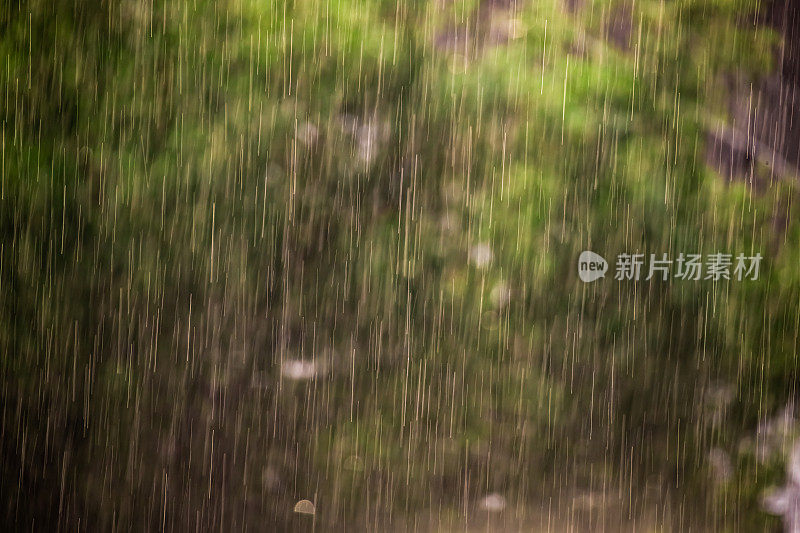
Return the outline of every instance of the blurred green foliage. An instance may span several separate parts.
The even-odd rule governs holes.
[[[65,528],[90,528],[292,526],[294,501],[314,498],[321,524],[375,523],[424,511],[458,513],[464,502],[496,490],[521,507],[581,488],[647,486],[654,478],[679,509],[674,523],[724,528],[764,523],[757,504],[761,486],[778,480],[780,469],[756,477],[747,457],[719,498],[706,495],[705,453],[713,446],[734,450],[738,439],[792,396],[795,387],[800,293],[798,224],[776,235],[774,218],[795,199],[795,186],[776,180],[766,192],[723,182],[702,160],[708,119],[725,114],[720,78],[733,69],[755,79],[768,70],[775,34],[750,23],[759,2],[639,0],[634,6],[594,1],[572,16],[555,0],[533,2],[486,22],[483,3],[254,0],[97,2],[60,0],[7,3],[0,9],[2,189],[0,196],[0,316],[3,502],[7,519],[32,524],[60,520]],[[586,286],[576,278],[575,259],[586,248],[613,259],[618,253],[760,252],[767,258],[758,282],[602,282]],[[733,414],[720,426],[699,405],[716,382],[736,388]],[[292,359],[316,360],[327,372],[308,383],[280,378],[281,365]],[[613,45],[607,34],[616,16],[629,21],[628,45]],[[440,38],[463,27],[476,30],[463,47],[443,48]],[[513,24],[514,39],[492,44],[487,23]],[[650,504],[644,490],[627,502],[637,513]],[[476,264],[475,250],[492,252],[489,265]]]

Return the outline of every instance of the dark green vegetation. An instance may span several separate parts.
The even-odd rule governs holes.
[[[757,508],[760,491],[783,476],[780,456],[763,465],[740,441],[795,393],[800,312],[800,235],[793,211],[796,187],[759,166],[762,189],[724,181],[704,164],[705,128],[725,116],[724,76],[732,71],[755,80],[770,68],[777,36],[753,23],[759,2],[724,0],[639,0],[629,13],[630,33],[607,39],[614,2],[590,2],[572,15],[556,0],[529,2],[514,14],[497,9],[494,23],[513,28],[513,39],[494,44],[479,2],[341,0],[328,2],[278,0],[168,1],[13,0],[0,7],[0,324],[2,517],[12,525],[86,530],[305,527],[291,509],[301,497],[315,501],[317,527],[471,521],[482,495],[501,492],[520,521],[606,520],[613,525],[631,516],[670,528],[757,529],[773,522]],[[766,256],[758,282],[613,281],[584,285],[576,276],[577,255],[590,248],[612,260],[618,253],[741,252]],[[573,497],[590,491],[621,502],[619,511],[576,517]],[[717,447],[733,456],[734,476],[718,487],[711,482],[707,453]],[[316,379],[296,380],[280,371],[296,360],[313,361]],[[436,45],[457,28],[473,29],[461,47]]]

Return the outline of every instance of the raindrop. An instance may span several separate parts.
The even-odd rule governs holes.
[[[487,268],[491,263],[494,256],[492,249],[487,243],[480,243],[475,245],[470,249],[469,256],[470,260],[475,267],[480,268]]]
[[[319,373],[319,366],[315,361],[301,360],[285,360],[281,368],[281,375],[285,378],[292,380],[308,380],[316,377]]]
[[[298,501],[294,507],[294,512],[300,514],[315,515],[315,505],[311,501],[303,499],[303,500]]]
[[[732,478],[733,472],[733,467],[729,456],[723,449],[715,448],[709,451],[708,458],[713,478],[716,483],[726,483]]]
[[[480,508],[490,513],[498,513],[504,510],[506,506],[506,502],[505,498],[501,495],[496,493],[491,493],[484,497],[480,502]]]
[[[493,305],[497,308],[503,308],[511,301],[511,291],[507,283],[503,281],[499,281],[493,288],[490,294],[490,298]]]
[[[297,137],[299,141],[305,145],[310,147],[314,145],[318,139],[319,131],[317,127],[313,124],[309,122],[304,122],[298,126],[297,133]]]

